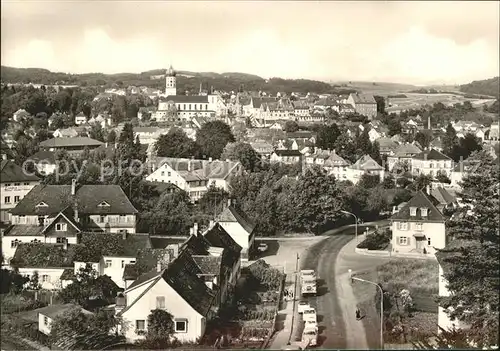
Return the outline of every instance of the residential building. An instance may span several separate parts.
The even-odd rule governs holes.
[[[325,161],[324,160],[323,168],[327,170],[329,174],[335,176],[336,179],[340,181],[344,180],[348,180],[348,168],[350,165],[350,163],[337,154],[335,150],[333,151]]]
[[[217,218],[216,220],[237,244],[242,248],[241,253],[241,257],[242,261],[246,261],[250,260],[255,252],[255,233],[254,231],[255,225],[254,221],[247,216],[244,212],[234,205],[233,205],[229,199],[228,205]]]
[[[491,143],[496,143],[500,141],[499,135],[500,135],[499,129],[500,125],[500,123],[497,122],[492,124],[487,132],[486,131],[485,140],[486,140]]]
[[[62,137],[60,138],[56,138],[48,139],[40,143],[40,149],[50,151],[64,150],[71,154],[79,154],[83,152],[85,148],[92,150],[104,145],[104,143],[87,137]]]
[[[469,157],[468,159],[456,163],[449,177],[451,181],[450,185],[455,188],[460,189],[461,187],[461,183],[465,176],[476,171],[480,165],[480,161],[473,157]]]
[[[148,327],[148,317],[153,309],[164,309],[172,315],[174,323],[174,336],[179,340],[184,342],[195,341],[204,335],[207,323],[215,316],[216,295],[198,275],[202,271],[188,252],[184,251],[180,255],[167,265],[163,265],[159,261],[156,268],[138,277],[124,292],[125,299],[119,304],[117,300],[117,313],[127,326],[123,331],[128,341],[134,341],[143,338]]]
[[[278,163],[293,164],[300,163],[302,158],[302,155],[300,151],[296,150],[291,150],[277,149],[271,154],[270,158],[270,162],[273,163]]]
[[[251,142],[249,143],[256,152],[261,156],[265,157],[269,157],[274,150],[274,148],[271,144],[264,141],[257,141],[255,142]]]
[[[82,111],[75,116],[75,124],[77,125],[81,125],[87,123],[87,117]]]
[[[122,233],[135,233],[137,212],[119,185],[84,185],[78,186],[74,181],[72,185],[36,185],[11,211],[11,228],[6,230],[2,242],[6,237],[10,237],[8,245],[3,245],[5,257],[10,256],[7,247],[16,248],[10,242],[14,237],[24,236],[17,241],[24,242],[31,242],[33,236],[39,236],[43,234],[44,227],[61,217],[61,213],[65,214],[63,220],[67,222],[71,216],[75,225],[84,231],[91,232]],[[61,225],[57,231],[65,232],[73,226]],[[56,241],[57,235],[53,241],[62,243],[63,239]],[[12,257],[13,252],[9,252]]]
[[[0,222],[5,223],[10,222],[10,216],[9,211],[15,207],[36,185],[40,184],[40,179],[32,173],[25,170],[10,160],[2,160],[0,164],[0,213],[1,213]]]
[[[446,244],[445,216],[441,213],[437,207],[439,203],[434,197],[423,192],[419,191],[412,199],[410,199],[402,209],[391,217],[392,237],[391,243],[392,247],[392,253],[396,255],[434,255],[437,249],[443,249]]]
[[[355,93],[351,93],[347,99],[347,103],[353,106],[356,112],[357,113],[366,116],[371,119],[377,116],[377,104],[373,96],[374,95]]]
[[[174,184],[181,189],[187,192],[193,201],[199,200],[208,190],[211,185],[228,191],[230,182],[233,176],[241,172],[243,166],[238,162],[213,160],[198,160],[188,159],[164,158],[157,162],[158,168],[155,167],[152,173],[145,178],[149,181],[168,183]]]
[[[459,203],[454,191],[453,192],[450,188],[446,188],[442,186],[436,186],[432,185],[431,188],[431,195],[439,202],[436,206],[441,213],[447,210],[452,210],[458,207]]]
[[[396,165],[399,169],[403,169],[405,171],[411,171],[412,162],[412,158],[417,154],[421,153],[421,149],[414,145],[415,144],[406,143],[398,146],[394,152],[387,157],[388,169],[391,172]]]
[[[425,150],[418,154],[413,156],[411,164],[412,172],[417,175],[423,174],[433,177],[437,175],[439,171],[440,172],[448,177],[450,177],[453,166],[453,160],[447,156],[436,150],[432,149],[428,150]]]
[[[378,175],[382,183],[385,171],[383,167],[378,164],[375,160],[368,155],[364,155],[358,159],[356,163],[347,167],[347,180],[351,181],[353,184],[357,184],[361,179],[364,174],[373,175]]]
[[[141,145],[147,145],[156,143],[160,136],[168,133],[169,129],[162,128],[156,127],[134,127],[133,131],[134,133],[134,138],[139,138]]]
[[[55,130],[53,134],[54,138],[74,138],[79,136],[80,135],[84,134],[88,136],[87,130],[86,127],[82,126],[78,126],[76,127],[64,128]]]
[[[381,137],[377,139],[376,140],[379,145],[380,154],[383,155],[389,155],[394,152],[397,148],[398,144],[390,138],[386,137]]]

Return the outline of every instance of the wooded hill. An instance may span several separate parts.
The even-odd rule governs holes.
[[[463,92],[473,94],[486,95],[494,97],[499,98],[500,94],[499,89],[500,80],[498,76],[490,79],[474,81],[468,84],[462,85],[460,87],[460,91]]]

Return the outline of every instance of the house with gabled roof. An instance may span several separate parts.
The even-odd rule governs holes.
[[[40,223],[47,223],[69,206],[73,207],[75,220],[85,231],[108,232],[122,232],[135,233],[137,211],[119,185],[78,185],[74,180],[71,185],[39,185],[32,189],[11,211],[12,225],[40,225]]]
[[[216,220],[235,242],[242,248],[241,253],[242,261],[248,261],[254,253],[255,249],[255,231],[254,233],[255,224],[253,220],[245,213],[235,205],[231,204],[231,200],[228,200],[228,205],[216,219]]]
[[[272,163],[276,163],[295,164],[301,162],[302,158],[302,153],[298,150],[277,149],[275,150],[274,150],[270,157],[270,162]]]
[[[453,160],[447,156],[440,152],[434,149],[427,149],[416,155],[412,156],[411,168],[413,173],[417,175],[424,174],[433,177],[437,175],[439,171],[449,177],[453,168]]]
[[[389,155],[397,149],[398,145],[397,143],[390,138],[386,137],[381,137],[377,139],[376,140],[379,145],[380,154],[383,155]]]
[[[40,184],[40,180],[37,176],[10,160],[5,159],[1,161],[0,166],[0,222],[5,223],[10,222],[10,218],[9,211],[17,205],[36,185]]]
[[[368,155],[364,155],[358,159],[356,163],[347,167],[347,173],[346,171],[347,180],[351,181],[353,184],[357,184],[361,179],[364,174],[373,175],[378,175],[381,182],[383,181],[385,172],[384,168],[375,161],[372,157]]]
[[[434,255],[438,249],[444,248],[446,244],[446,235],[445,224],[446,218],[438,208],[440,202],[429,194],[419,191],[415,196],[406,203],[407,204],[391,217],[391,226],[392,230],[391,249],[393,255],[420,256]]]
[[[232,161],[208,160],[202,160],[175,158],[161,158],[155,163],[152,173],[146,177],[146,181],[155,182],[171,183],[179,188],[187,192],[192,201],[196,201],[202,197],[208,190],[211,185],[228,191],[230,181],[234,175],[238,174],[242,169],[241,163]]]
[[[159,264],[152,270],[138,277],[124,292],[125,298],[124,304],[117,309],[118,315],[124,322],[125,327],[123,331],[128,341],[133,341],[143,338],[147,330],[148,317],[153,309],[163,309],[167,311],[173,316],[174,326],[174,336],[181,341],[195,341],[204,335],[207,323],[216,315],[216,294],[198,276],[202,271],[188,252],[182,252],[179,256],[165,266]]]
[[[357,113],[366,116],[370,119],[376,117],[377,113],[377,104],[375,100],[373,95],[369,94],[360,93],[356,92],[357,93],[351,93],[347,99],[347,103],[353,106],[356,112]]]
[[[338,155],[334,149],[333,151],[325,161],[323,167],[326,170],[338,180],[347,180],[348,167],[350,166],[350,162],[346,160],[339,155]]]
[[[81,125],[86,123],[87,121],[87,117],[82,111],[75,116],[75,124],[77,125]]]
[[[412,159],[414,155],[420,154],[422,150],[415,145],[410,143],[405,143],[400,145],[387,157],[388,169],[391,172],[395,166],[408,168],[408,171],[411,170]]]
[[[40,149],[51,151],[64,150],[71,154],[78,154],[82,153],[86,149],[93,150],[103,145],[103,142],[86,137],[62,137],[56,138],[48,139],[40,143]]]

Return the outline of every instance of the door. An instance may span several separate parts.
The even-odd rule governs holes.
[[[424,242],[425,238],[423,237],[417,237],[416,240],[416,247],[417,251],[422,252],[425,245],[424,246]]]

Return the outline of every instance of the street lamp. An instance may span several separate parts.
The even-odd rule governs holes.
[[[383,306],[383,302],[384,296],[383,291],[380,285],[376,283],[363,279],[355,277],[352,274],[352,270],[350,269],[348,270],[351,281],[351,283],[355,280],[367,283],[376,286],[379,290],[381,294],[380,307],[380,315],[381,313],[380,320],[380,341],[381,349],[385,348],[384,347],[384,343],[383,330],[384,330],[383,323],[383,315],[384,311]]]
[[[358,242],[358,221],[359,221],[356,215],[353,213],[347,211],[341,210],[340,212],[344,214],[351,215],[355,218],[355,238],[357,244]]]

